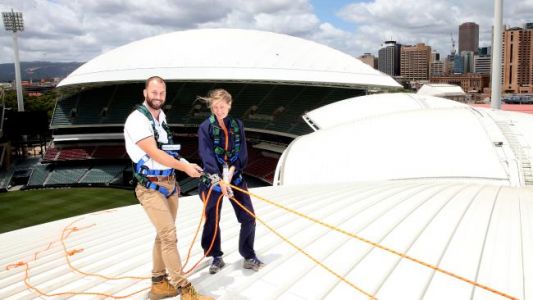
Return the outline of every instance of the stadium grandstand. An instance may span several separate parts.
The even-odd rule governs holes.
[[[131,179],[131,164],[125,152],[122,131],[125,120],[134,107],[142,102],[142,92],[146,78],[157,74],[167,80],[167,100],[164,108],[169,124],[177,135],[177,139],[182,146],[182,155],[192,161],[198,161],[196,135],[197,127],[210,113],[207,107],[195,99],[215,88],[223,88],[229,91],[235,99],[231,114],[244,120],[250,156],[245,175],[253,178],[252,185],[271,185],[278,159],[285,148],[294,138],[313,131],[301,117],[306,111],[344,99],[367,94],[367,89],[388,90],[400,87],[394,80],[341,52],[313,42],[285,35],[262,31],[227,29],[205,29],[170,33],[138,41],[107,52],[84,64],[58,84],[59,96],[49,127],[52,132],[52,142],[47,145],[42,161],[27,170],[27,184],[19,180],[27,188],[66,186],[111,185],[128,186]],[[182,177],[182,193],[195,193],[196,182]],[[211,50],[216,43],[216,51]]]

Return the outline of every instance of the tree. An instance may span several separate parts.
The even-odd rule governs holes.
[[[54,89],[39,96],[34,96],[24,95],[24,106],[26,111],[43,111],[47,112],[48,118],[51,119],[56,100],[57,94]],[[5,91],[5,107],[10,109],[17,110],[18,108],[16,92],[15,90]]]

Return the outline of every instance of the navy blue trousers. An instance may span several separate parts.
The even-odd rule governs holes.
[[[205,254],[207,252],[215,234],[215,228],[217,228],[216,237],[212,249],[206,256],[222,256],[221,243],[221,231],[219,225],[216,221],[216,209],[217,200],[221,193],[213,190],[208,201],[205,211],[206,219],[203,230],[201,242]],[[239,238],[239,252],[245,259],[249,259],[255,257],[254,244],[256,223],[254,217],[250,215],[233,201],[230,200],[236,215],[238,222],[241,224]],[[247,194],[234,190],[234,198],[238,201],[251,212],[253,213],[254,211],[251,199]],[[209,189],[200,183],[199,192],[202,197],[206,197]],[[247,186],[244,180],[239,184],[235,186],[247,191]],[[219,222],[223,199],[221,200],[218,209]]]

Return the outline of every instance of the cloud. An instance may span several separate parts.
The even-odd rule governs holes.
[[[298,36],[308,36],[317,31],[321,24],[307,0],[284,0],[262,1],[232,0],[223,1],[203,0],[188,1],[180,0],[163,0],[157,1],[139,0],[135,1],[113,0],[85,1],[56,0],[52,1],[38,0],[27,1],[8,0],[0,6],[1,11],[13,9],[24,12],[25,32],[19,33],[19,44],[21,60],[86,61],[108,50],[143,38],[184,29],[215,27],[239,28],[265,30],[290,34]],[[11,37],[7,34],[0,36],[0,63],[12,61]]]
[[[384,41],[391,39],[403,44],[413,44],[424,42],[444,55],[451,51],[451,35],[453,35],[457,45],[459,24],[466,22],[474,22],[480,25],[480,46],[486,46],[490,45],[493,15],[493,2],[485,0],[471,0],[467,1],[459,0],[436,1],[428,0],[374,0],[366,2],[349,4],[338,12],[338,16],[348,22],[355,24],[357,28],[355,35],[362,43],[360,50],[376,53]],[[506,0],[504,8],[504,23],[509,24],[522,25],[533,13],[533,3],[528,0]]]
[[[364,2],[355,2],[339,9],[337,15],[354,30],[341,29],[331,21],[325,22],[319,18],[312,3],[319,0],[271,0],[267,1],[235,0],[130,0],[73,1],[69,0],[3,0],[0,6],[1,12],[13,9],[24,12],[25,30],[19,34],[20,58],[24,61],[38,60],[61,61],[86,61],[114,48],[143,38],[184,29],[222,27],[264,30],[293,35],[325,44],[355,56],[367,52],[376,53],[384,41],[392,38],[403,44],[427,43],[444,54],[449,52],[451,46],[450,33],[454,34],[456,41],[459,23],[473,21],[480,25],[480,45],[490,45],[492,17],[492,1],[484,0],[449,0],[443,1],[421,0],[368,0]],[[512,25],[523,25],[533,14],[533,0],[505,0],[504,14],[506,23]],[[13,62],[12,38],[7,31],[0,34],[0,63]]]

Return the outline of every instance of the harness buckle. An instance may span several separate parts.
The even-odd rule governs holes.
[[[215,184],[221,181],[221,178],[217,175],[219,174],[206,174],[207,178],[211,181],[211,185]]]

